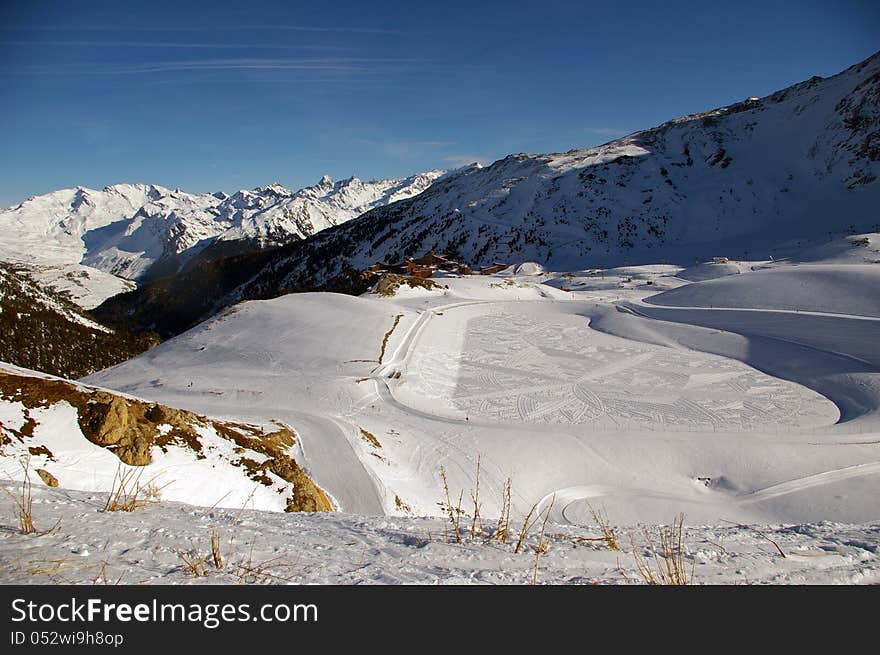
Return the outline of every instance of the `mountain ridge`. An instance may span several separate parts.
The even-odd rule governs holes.
[[[82,186],[62,189],[27,199],[0,212],[0,222],[4,235],[0,239],[0,261],[58,267],[84,265],[127,280],[140,281],[175,273],[196,254],[200,253],[220,242],[219,254],[229,254],[231,247],[238,252],[275,246],[306,237],[328,227],[337,225],[379,205],[410,197],[426,189],[444,171],[430,171],[403,178],[363,181],[354,176],[337,182],[325,175],[316,185],[292,191],[277,183],[229,194],[220,192],[195,194],[154,184],[124,183],[107,186],[100,191]]]
[[[717,256],[766,259],[796,244],[826,242],[835,235],[880,231],[880,183],[880,52],[830,78],[812,78],[760,98],[753,97],[724,107],[679,117],[595,147],[540,155],[512,154],[485,167],[463,168],[437,179],[426,191],[412,198],[376,208],[358,218],[271,251],[248,271],[219,259],[211,268],[196,260],[175,279],[171,277],[137,293],[121,295],[101,309],[110,320],[141,315],[138,325],[167,332],[168,326],[156,325],[154,317],[172,306],[178,319],[172,331],[184,329],[225,307],[244,299],[269,298],[296,290],[339,289],[375,262],[395,262],[433,249],[475,266],[497,262],[535,261],[562,270],[675,261],[685,266]],[[180,288],[188,289],[186,308],[174,296]]]

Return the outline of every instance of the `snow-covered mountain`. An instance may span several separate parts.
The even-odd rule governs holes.
[[[483,168],[469,168],[446,176],[417,198],[373,210],[359,220],[322,234],[277,267],[289,283],[336,274],[347,264],[359,269],[378,260],[395,260],[431,249],[451,253],[472,264],[490,264],[494,261],[538,261],[560,270],[602,265],[669,260],[691,261],[717,255],[756,255],[788,240],[828,238],[829,233],[876,231],[880,220],[880,53],[828,79],[815,77],[762,98],[751,98],[716,110],[681,117],[594,148],[542,155],[514,154]]]
[[[880,53],[828,79],[815,77],[762,98],[751,98],[719,109],[681,117],[594,148],[544,155],[515,154],[484,167],[474,166],[447,173],[416,197],[376,208],[358,218],[283,247],[256,262],[229,261],[184,272],[179,279],[163,280],[152,288],[111,300],[104,315],[142,316],[138,324],[167,332],[170,326],[156,326],[155,319],[173,309],[176,332],[241,299],[273,297],[292,290],[331,288],[340,275],[383,261],[393,262],[434,249],[476,266],[496,262],[537,261],[559,271],[665,261],[688,265],[717,256],[764,260],[808,243],[826,242],[834,235],[880,231]]]
[[[443,172],[431,171],[403,179],[363,181],[355,177],[336,182],[325,175],[318,184],[295,192],[275,184],[232,194],[192,194],[155,185],[117,184],[99,191],[82,187],[60,190],[32,198],[0,212],[0,261],[59,267],[82,264],[131,281],[174,272],[191,257],[218,240],[228,247],[239,243],[237,251],[277,245],[307,237],[319,231],[344,222],[378,206],[413,196],[425,190]]]
[[[316,185],[292,192],[276,183],[250,191],[241,191],[225,199],[218,207],[221,216],[233,224],[218,237],[221,241],[256,240],[262,245],[276,245],[287,242],[294,238],[306,238],[324,229],[340,224],[376,207],[412,197],[424,191],[444,171],[430,171],[399,180],[384,180],[364,182],[354,177],[336,183],[327,175]]]

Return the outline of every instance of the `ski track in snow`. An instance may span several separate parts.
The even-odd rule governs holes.
[[[311,463],[311,471],[332,494],[343,512],[362,515],[384,515],[382,499],[377,488],[377,482],[368,469],[360,462],[351,445],[344,426],[332,418],[307,414],[298,414],[290,420],[296,425],[298,434],[305,443],[304,449]]]
[[[863,476],[874,475],[880,473],[880,462],[870,462],[827,471],[776,484],[743,496],[738,500],[742,504],[755,503],[819,486]]]

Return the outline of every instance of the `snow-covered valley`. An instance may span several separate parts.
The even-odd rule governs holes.
[[[30,560],[64,561],[40,578],[89,582],[99,561],[125,581],[190,581],[177,556],[221,527],[232,551],[254,542],[261,558],[284,564],[262,582],[530,582],[537,557],[540,583],[642,582],[632,552],[650,552],[646,536],[685,513],[686,560],[696,583],[844,583],[877,582],[880,508],[880,363],[876,350],[880,329],[875,264],[828,255],[806,266],[794,261],[703,263],[700,283],[682,268],[667,265],[552,273],[530,264],[485,276],[440,275],[435,289],[401,287],[394,296],[305,293],[242,304],[120,365],[91,376],[82,382],[227,421],[289,425],[297,436],[296,459],[336,506],[330,516],[264,513],[279,508],[258,494],[215,499],[187,500],[203,509],[174,504],[174,494],[121,519],[98,510],[115,469],[112,455],[87,473],[62,457],[32,456],[32,463],[61,479],[61,489],[36,489],[34,513],[44,527],[69,511],[82,518],[51,536],[5,535],[1,547],[7,580],[26,580]],[[479,461],[479,514],[489,535],[503,509],[508,479],[512,523],[540,518],[526,538],[530,555],[512,553],[514,544],[450,538],[444,475],[453,507],[461,494],[462,524],[471,527]],[[603,547],[596,511],[620,534],[621,553]],[[873,251],[876,234],[845,238],[853,252]],[[22,477],[16,457],[5,457],[2,474],[8,479]],[[175,473],[159,458],[146,469],[174,479]],[[811,299],[810,307],[778,306],[780,297]],[[215,572],[201,581],[230,582],[231,571]],[[133,528],[140,536],[132,543],[122,533]],[[550,537],[538,538],[544,517]]]

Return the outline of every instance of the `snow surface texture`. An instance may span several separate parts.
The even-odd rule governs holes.
[[[168,274],[216,241],[228,244],[247,241],[254,247],[265,247],[303,238],[353,218],[373,208],[413,196],[425,190],[443,171],[430,171],[403,179],[363,181],[355,177],[336,182],[326,176],[316,185],[293,192],[277,184],[231,194],[192,194],[155,185],[117,184],[99,191],[81,187],[60,190],[32,198],[0,212],[0,260],[36,268],[32,277],[69,293],[70,299],[89,309],[147,275],[154,264],[171,262],[171,269],[160,272]]]
[[[337,514],[287,514],[202,508],[164,501],[133,513],[102,513],[104,495],[35,487],[33,513],[38,528],[47,529],[59,521],[57,531],[38,537],[4,533],[0,536],[0,581],[11,584],[289,584],[573,584],[629,584],[643,582],[629,552],[614,552],[601,545],[601,531],[549,524],[542,542],[550,549],[540,557],[536,576],[535,555],[539,530],[532,530],[521,553],[515,554],[513,545],[486,545],[466,537],[462,544],[444,542],[444,524],[440,519],[376,518]],[[684,537],[684,559],[697,584],[876,584],[880,579],[878,551],[880,524],[856,526],[825,522],[818,524],[755,526],[686,526]],[[621,544],[629,551],[629,535],[635,538],[638,552],[655,567],[647,541],[638,526],[620,530]],[[210,558],[211,531],[219,534],[223,568],[217,570]],[[195,578],[182,559],[204,557],[204,575]],[[11,499],[0,493],[0,516],[12,513]],[[15,485],[5,484],[3,488],[16,493]],[[656,545],[656,529],[650,534]],[[773,542],[786,554],[782,557]]]
[[[880,317],[880,305],[877,301],[877,290],[880,286],[880,265],[809,265],[753,271],[745,275],[728,276],[681,287],[652,297],[648,303],[664,306],[709,307],[717,304],[731,308],[780,309],[795,311],[826,312]]]

